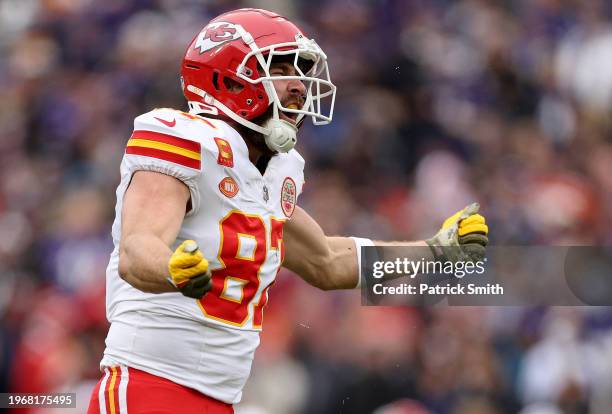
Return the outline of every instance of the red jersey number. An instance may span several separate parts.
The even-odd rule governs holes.
[[[212,290],[199,300],[200,307],[207,316],[231,325],[242,326],[247,322],[249,315],[249,306],[258,291],[261,282],[259,272],[267,257],[267,232],[263,219],[257,215],[251,215],[238,211],[231,211],[220,223],[221,239],[218,259],[223,267],[212,272]],[[271,241],[271,249],[278,249],[282,259],[282,222],[272,218]],[[267,286],[260,296],[259,303],[253,307],[255,313],[253,317],[253,324],[255,328],[261,327],[263,309],[267,301]]]

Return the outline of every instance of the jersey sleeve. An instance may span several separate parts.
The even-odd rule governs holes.
[[[297,194],[298,196],[302,193],[304,184],[305,184],[304,171],[305,161],[303,157],[293,148],[288,154],[293,158],[294,171],[295,179],[297,189]]]
[[[134,121],[134,129],[125,149],[124,162],[130,174],[140,170],[159,172],[176,178],[183,182],[189,189],[191,198],[191,209],[187,215],[193,214],[198,210],[200,203],[200,195],[198,181],[201,171],[202,148],[200,142],[195,138],[189,136],[189,130],[182,126],[178,112],[170,109],[157,109],[139,116]]]

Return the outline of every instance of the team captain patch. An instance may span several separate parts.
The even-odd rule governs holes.
[[[197,169],[201,169],[201,147],[200,143],[169,135],[150,131],[136,130],[131,136],[125,151],[127,154],[140,155],[169,161],[190,168]]]
[[[218,164],[232,168],[234,167],[233,158],[233,152],[231,147],[229,143],[225,140],[221,138],[215,137],[214,139],[216,144],[218,148],[218,161],[217,159]]]

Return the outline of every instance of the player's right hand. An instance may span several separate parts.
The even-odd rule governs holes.
[[[208,261],[204,258],[195,241],[191,240],[187,240],[180,244],[169,259],[168,268],[171,277],[167,280],[184,295],[191,298],[199,299],[207,293],[212,287],[211,274]]]
[[[479,207],[479,203],[472,203],[450,217],[444,222],[439,232],[433,237],[425,242],[431,247],[436,260],[450,261],[455,262],[460,261],[477,262],[484,258],[486,247],[488,243],[488,227],[483,216],[478,213]]]

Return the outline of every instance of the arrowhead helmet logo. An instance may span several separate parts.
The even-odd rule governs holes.
[[[216,22],[208,25],[198,34],[194,47],[199,50],[201,54],[208,50],[215,48],[230,41],[240,38],[240,34],[239,34],[235,24],[227,22]]]

